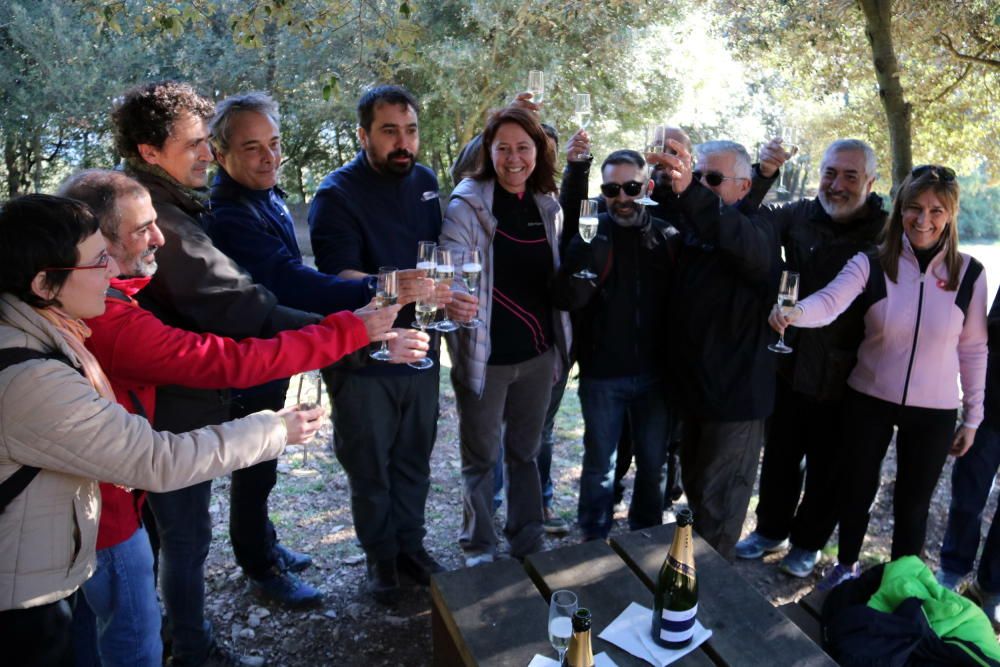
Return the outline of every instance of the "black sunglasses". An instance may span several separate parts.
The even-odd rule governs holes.
[[[716,171],[700,172],[702,171],[692,171],[692,178],[699,181],[704,177],[705,182],[714,187],[720,185],[725,180],[744,180],[742,177],[735,177],[725,176],[721,173]]]
[[[956,173],[950,168],[942,166],[928,164],[915,167],[911,172],[911,177],[917,178],[928,172],[932,173],[934,177],[943,182],[952,182],[956,180]]]
[[[608,183],[602,183],[600,187],[602,193],[609,198],[614,198],[618,196],[619,192],[623,190],[627,196],[634,197],[639,195],[643,187],[642,183],[633,180],[622,184],[612,182]]]

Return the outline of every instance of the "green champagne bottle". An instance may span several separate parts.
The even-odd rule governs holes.
[[[683,509],[677,513],[676,529],[670,550],[660,570],[656,586],[652,624],[652,637],[657,644],[666,648],[675,649],[687,646],[692,640],[698,605],[698,586],[694,560],[692,531],[693,515],[690,509]]]

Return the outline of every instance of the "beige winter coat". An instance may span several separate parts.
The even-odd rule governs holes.
[[[178,435],[153,431],[146,419],[128,413],[115,402],[103,399],[79,372],[59,360],[32,360],[0,370],[0,482],[25,464],[43,469],[0,515],[0,610],[32,607],[63,599],[93,574],[100,502],[97,480],[158,492],[176,490],[279,455],[288,437],[282,420],[270,412]],[[77,364],[76,357],[57,331],[31,308],[10,294],[0,294],[0,348],[25,347],[41,351],[58,351]]]

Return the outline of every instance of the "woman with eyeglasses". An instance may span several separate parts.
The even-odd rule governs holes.
[[[510,106],[492,115],[483,133],[481,165],[473,176],[465,179],[453,190],[444,218],[440,244],[459,252],[478,247],[482,257],[479,315],[485,326],[458,331],[448,340],[453,364],[452,375],[459,417],[464,513],[460,542],[467,567],[494,560],[498,548],[493,524],[493,473],[502,437],[507,474],[507,518],[504,530],[513,557],[521,558],[540,549],[543,542],[543,505],[537,463],[542,428],[551,391],[560,364],[566,364],[571,336],[568,315],[554,309],[549,296],[549,284],[560,262],[559,247],[563,217],[556,193],[554,151],[533,112]],[[448,316],[457,321],[468,321],[476,312],[476,305],[469,295],[456,294]]]
[[[6,663],[21,665],[57,665],[67,660],[70,623],[80,585],[93,574],[100,504],[97,480],[160,492],[182,488],[279,455],[287,442],[308,442],[320,425],[321,410],[262,412],[229,423],[181,434],[155,432],[145,418],[129,414],[118,404],[103,370],[83,344],[90,332],[82,320],[103,314],[110,279],[119,273],[91,210],[77,201],[44,195],[29,195],[9,201],[0,208],[0,510],[0,639]]]
[[[982,418],[987,355],[986,280],[981,263],[958,251],[959,186],[951,169],[933,164],[915,168],[899,188],[876,253],[855,255],[829,285],[799,302],[791,313],[783,316],[777,306],[770,314],[770,324],[780,333],[786,326],[819,327],[831,322],[857,299],[863,299],[865,334],[858,351],[858,361],[849,378],[844,420],[844,444],[838,504],[840,525],[838,563],[818,586],[826,590],[861,574],[858,560],[869,519],[869,510],[879,488],[881,465],[896,427],[897,473],[893,499],[894,517],[892,560],[922,552],[931,497],[948,455],[961,456],[970,447]],[[962,422],[955,426],[960,405]]]

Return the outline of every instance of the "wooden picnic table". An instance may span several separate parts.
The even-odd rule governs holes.
[[[632,601],[652,609],[654,581],[671,544],[674,524],[614,536],[609,542],[595,541],[530,555],[523,564],[513,560],[501,560],[491,564],[434,575],[431,585],[434,665],[490,665],[524,667],[536,653],[555,658],[547,636],[548,600],[552,591],[565,588],[577,593],[581,605],[590,608],[594,616],[593,653],[606,652],[621,667],[639,666],[649,664],[597,637]],[[810,637],[758,593],[736,570],[696,534],[695,557],[699,580],[699,621],[714,632],[709,641],[674,664],[688,667],[717,665],[818,667],[836,664]]]

